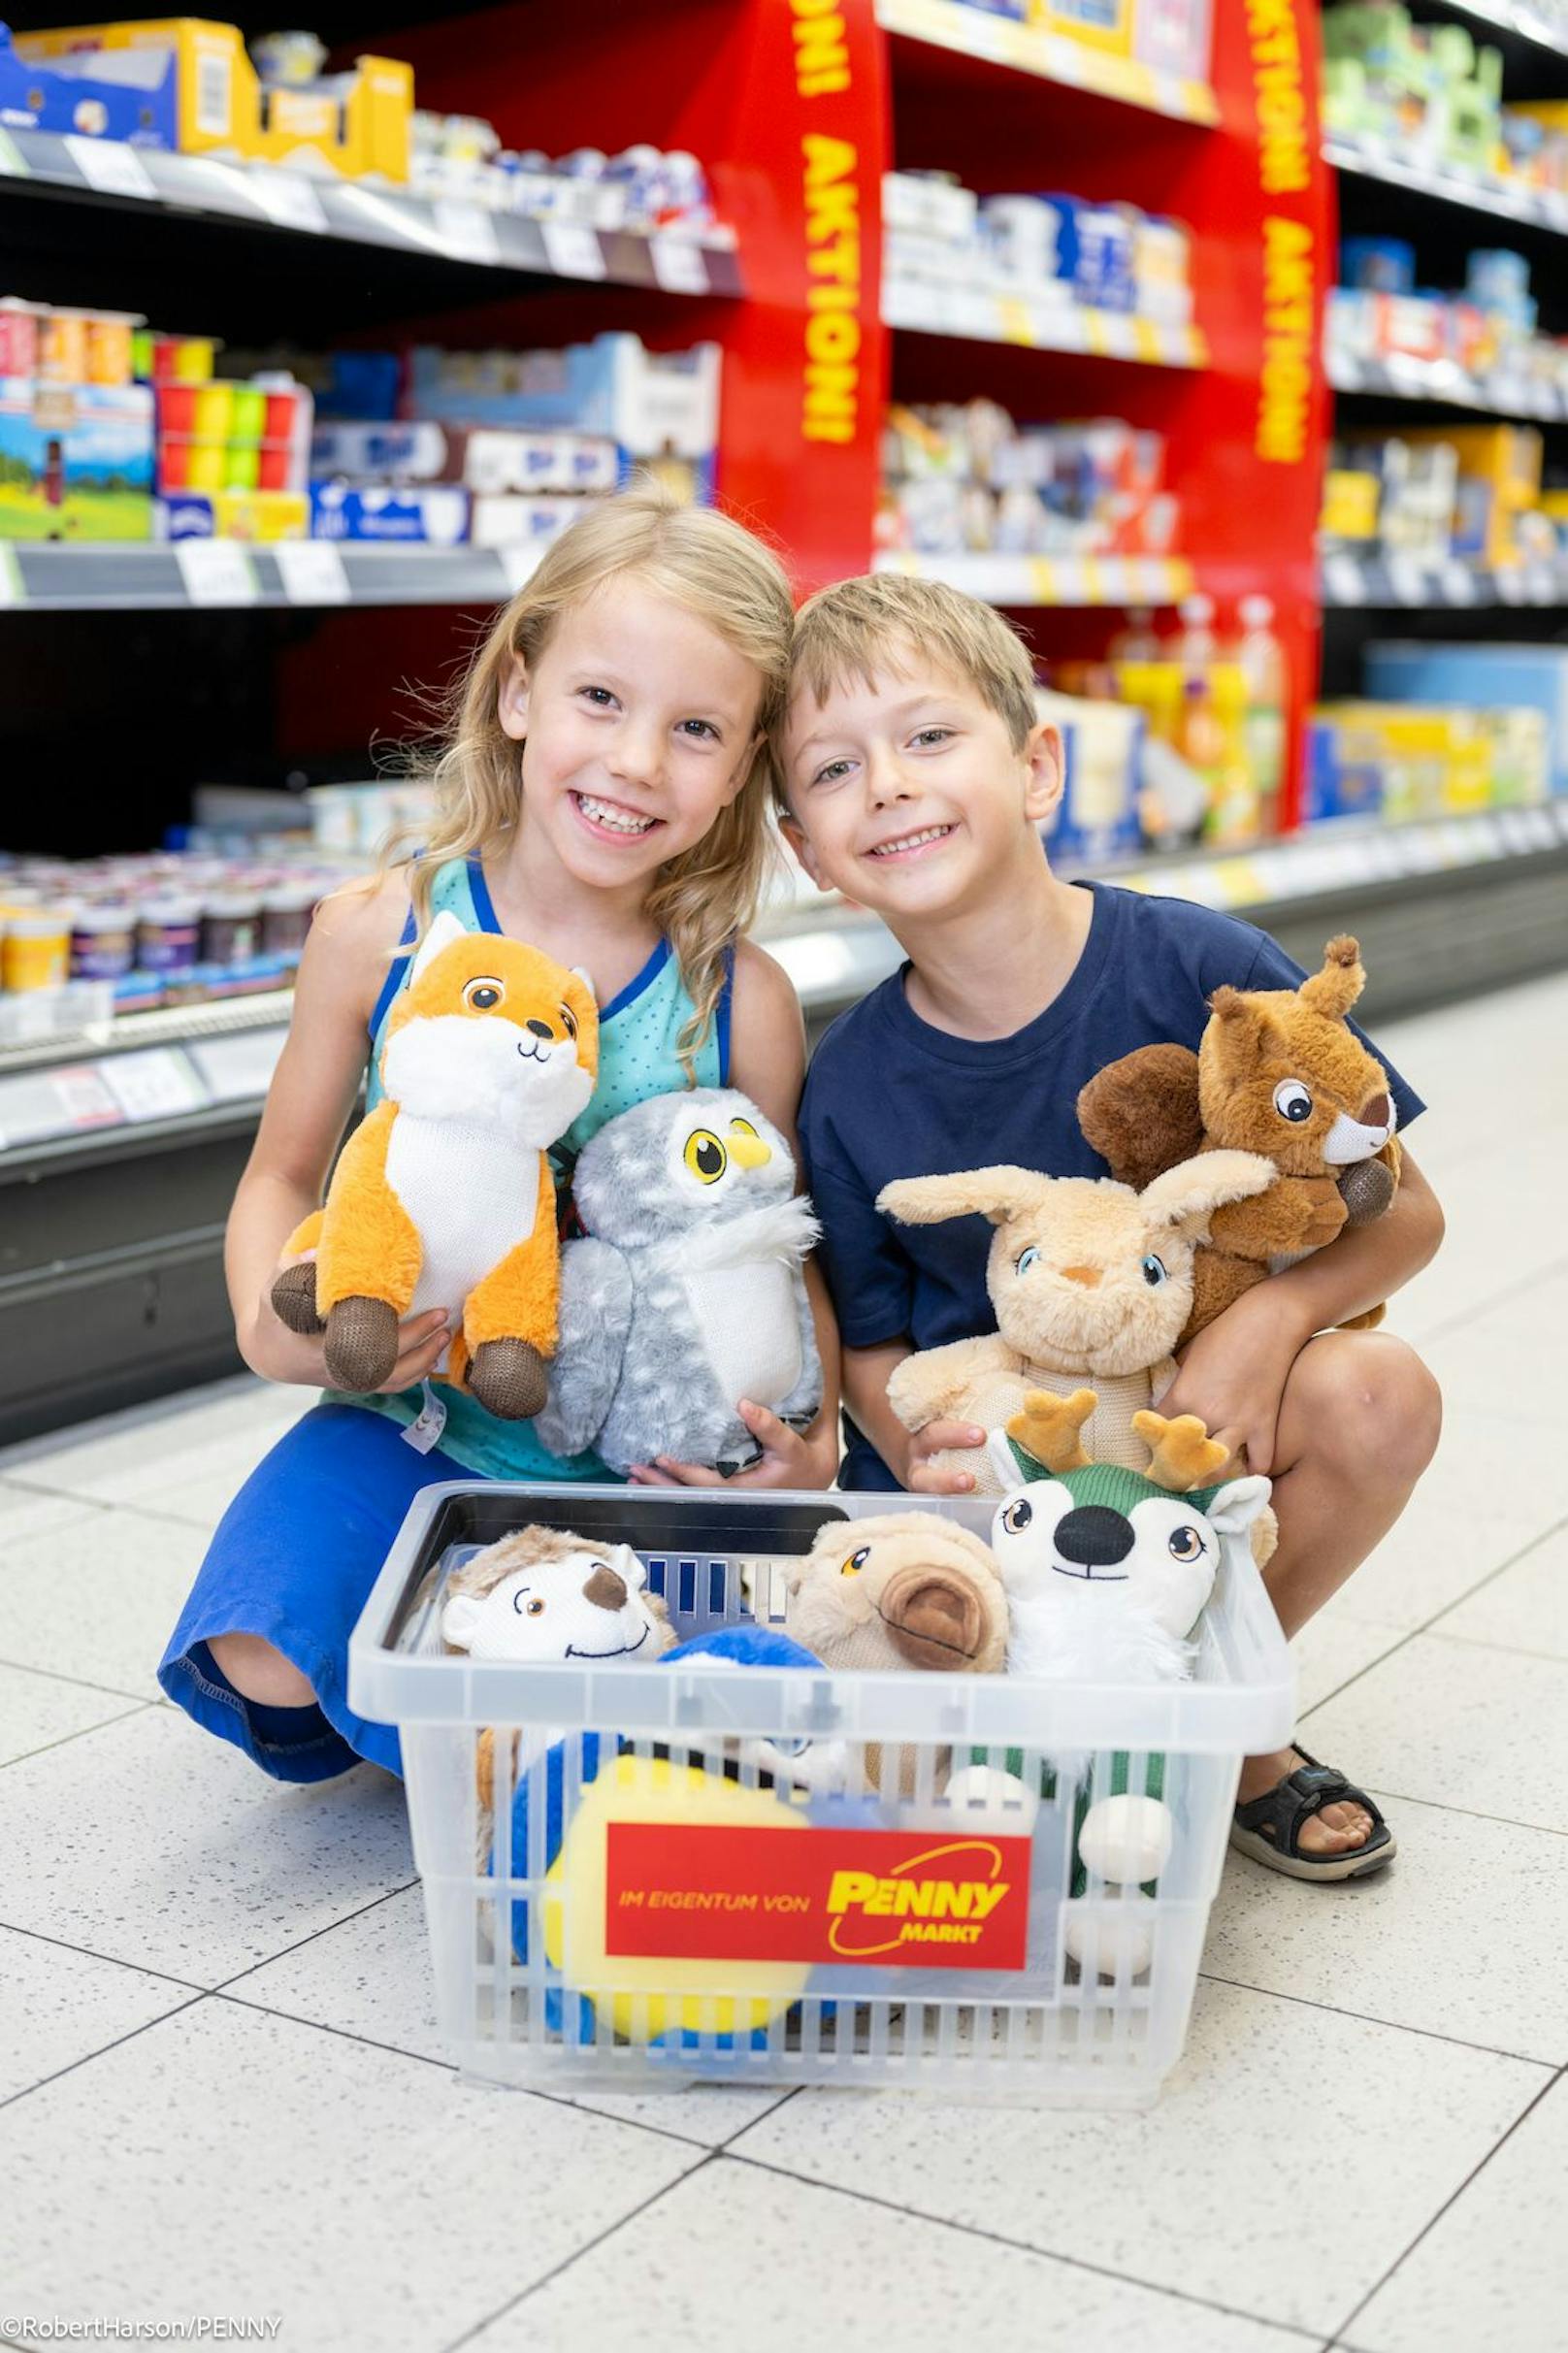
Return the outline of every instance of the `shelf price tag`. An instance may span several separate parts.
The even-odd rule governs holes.
[[[28,168],[15,143],[7,132],[0,130],[0,176],[23,178],[28,176]]]
[[[153,1048],[107,1058],[97,1068],[111,1095],[128,1120],[134,1123],[182,1115],[203,1105],[206,1093],[183,1056],[171,1048]]]
[[[0,542],[0,607],[18,605],[26,602],[26,591],[16,550],[9,542]]]
[[[290,604],[310,606],[347,603],[352,593],[339,546],[327,541],[299,540],[275,542],[271,551],[277,563],[285,596]]]
[[[143,200],[156,199],[157,189],[139,153],[124,142],[67,135],[63,144],[84,179],[97,192]]]
[[[539,224],[549,269],[558,276],[602,280],[607,273],[598,233],[584,223],[563,219],[550,219]]]
[[[258,1100],[266,1095],[288,1030],[279,1027],[192,1042],[188,1049],[212,1102]]]
[[[437,234],[452,258],[480,265],[495,266],[501,259],[499,238],[494,214],[480,205],[448,199],[440,199],[433,205],[434,223]]]
[[[187,598],[194,605],[236,606],[256,604],[259,596],[258,579],[247,548],[239,541],[220,539],[177,541],[174,551]]]
[[[535,543],[523,541],[501,545],[493,551],[500,565],[508,597],[516,594],[532,575],[539,565],[543,549]]]
[[[311,234],[326,234],[330,228],[326,211],[314,183],[303,173],[252,165],[244,176],[244,188],[267,218],[277,226]]]
[[[700,295],[707,292],[709,284],[706,259],[700,245],[688,239],[657,234],[648,240],[654,278],[661,287],[671,292]]]

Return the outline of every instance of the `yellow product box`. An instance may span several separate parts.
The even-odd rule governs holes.
[[[1380,476],[1368,470],[1331,469],[1325,474],[1321,527],[1323,536],[1344,541],[1370,541],[1377,538],[1379,525]]]
[[[305,492],[223,490],[211,494],[214,537],[261,543],[303,539],[309,537],[310,500]]]
[[[1038,28],[1113,55],[1130,58],[1133,51],[1134,22],[1133,0],[1030,0],[1029,18]]]
[[[1543,438],[1538,428],[1499,424],[1483,426],[1427,428],[1406,431],[1401,438],[1417,447],[1446,444],[1454,450],[1458,469],[1454,552],[1495,565],[1508,565],[1519,560],[1515,518],[1539,505],[1543,461]]]
[[[96,52],[163,51],[172,54],[176,69],[173,145],[185,153],[215,153],[327,169],[347,178],[376,177],[400,184],[408,181],[413,70],[404,62],[366,55],[350,70],[297,88],[262,84],[237,27],[207,19],[172,18],[50,29],[16,37],[17,55],[39,61],[68,55],[81,62]]]

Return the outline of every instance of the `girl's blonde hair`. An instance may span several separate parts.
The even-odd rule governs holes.
[[[419,931],[428,924],[433,877],[442,862],[491,851],[517,822],[521,746],[505,733],[499,715],[500,692],[518,656],[532,671],[561,616],[611,577],[630,573],[700,619],[755,667],[759,674],[758,738],[741,789],[702,839],[658,869],[646,911],[670,942],[695,1011],[678,1043],[689,1077],[722,992],[726,949],[752,921],[773,849],[768,810],[770,767],[768,742],[786,693],[794,607],[789,582],[776,556],[751,533],[713,508],[683,505],[652,479],[592,507],[550,547],[530,578],[498,618],[451,701],[448,742],[430,771],[437,797],[436,818],[422,849],[409,861],[409,887]]]

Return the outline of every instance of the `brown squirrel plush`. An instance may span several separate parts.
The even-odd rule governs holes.
[[[1144,1047],[1102,1069],[1081,1092],[1076,1105],[1083,1133],[1120,1181],[1141,1189],[1170,1166],[1207,1150],[1246,1150],[1272,1160],[1280,1174],[1267,1192],[1216,1210],[1194,1266],[1192,1310],[1178,1346],[1194,1336],[1272,1268],[1325,1245],[1348,1224],[1367,1224],[1388,1209],[1400,1172],[1395,1111],[1385,1070],[1347,1025],[1365,979],[1356,939],[1342,934],[1327,943],[1323,968],[1292,991],[1216,990],[1198,1052],[1172,1043]],[[1382,1320],[1381,1305],[1350,1323],[1365,1328]]]

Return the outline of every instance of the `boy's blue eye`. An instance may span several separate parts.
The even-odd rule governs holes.
[[[933,726],[918,732],[914,738],[916,743],[929,743],[948,740],[954,731],[943,727]]]
[[[1016,1272],[1021,1276],[1039,1260],[1041,1253],[1037,1246],[1029,1246],[1020,1256],[1016,1264]]]
[[[1162,1261],[1158,1256],[1151,1254],[1142,1259],[1142,1271],[1145,1282],[1152,1287],[1159,1287],[1167,1280],[1167,1270]]]
[[[813,775],[812,784],[832,783],[838,780],[848,769],[851,764],[843,759],[828,763]]]

